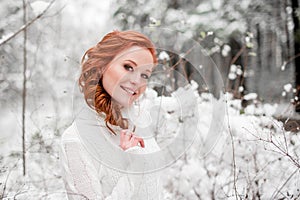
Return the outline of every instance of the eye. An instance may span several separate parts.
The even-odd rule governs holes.
[[[130,71],[134,71],[132,66],[131,66],[127,64],[124,65],[125,70]]]
[[[149,75],[145,74],[141,74],[141,77],[145,79],[149,79]]]

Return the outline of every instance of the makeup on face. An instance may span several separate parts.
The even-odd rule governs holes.
[[[136,46],[133,46],[123,51],[116,56],[109,65],[105,72],[103,74],[103,87],[113,99],[123,107],[127,107],[131,105],[145,90],[147,86],[147,82],[152,73],[153,63],[153,58],[151,53],[148,49]]]

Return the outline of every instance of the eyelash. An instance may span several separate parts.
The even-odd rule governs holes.
[[[133,67],[127,64],[125,64],[124,67],[127,71],[133,71]]]
[[[134,71],[133,67],[127,64],[124,65],[125,70],[132,72]],[[142,78],[147,79],[149,79],[149,76],[146,74],[142,74],[142,76],[141,74]]]

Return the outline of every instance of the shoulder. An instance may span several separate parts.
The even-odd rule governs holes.
[[[64,156],[69,157],[75,157],[79,156],[83,153],[85,152],[77,130],[76,124],[74,121],[63,133],[61,137],[60,143],[60,147]],[[76,156],[73,155],[76,154]]]
[[[80,141],[79,138],[78,134],[77,133],[77,128],[75,122],[73,122],[63,133],[61,137],[61,142],[64,143],[72,141],[74,142],[76,141]]]

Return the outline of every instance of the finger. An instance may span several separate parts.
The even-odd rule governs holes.
[[[132,136],[129,141],[130,144],[134,146],[136,146],[138,142],[138,141],[135,140],[135,136]]]
[[[121,130],[120,135],[120,140],[123,141],[126,134],[126,130]]]
[[[127,135],[127,130],[122,130],[120,135],[120,139],[121,143],[125,141],[129,141],[130,137],[131,136]]]
[[[120,140],[121,139],[123,141],[129,141],[131,137],[131,132],[129,130],[125,129],[123,130],[121,130]]]
[[[139,142],[142,148],[143,147],[144,148],[145,147],[144,140],[142,138],[138,137],[136,137],[135,140]]]
[[[126,135],[132,136],[131,135],[133,134],[130,130],[126,129],[126,133],[125,131]]]
[[[126,148],[125,141],[125,137],[126,131],[125,130],[121,130],[120,135],[120,145],[119,145],[124,151]]]
[[[129,140],[131,139],[133,135],[131,131],[130,133],[129,129],[126,133],[126,139]]]
[[[145,147],[144,140],[142,138],[135,135],[131,136],[133,137],[135,141],[135,145],[138,145],[136,144],[140,143],[140,146],[144,148]]]

